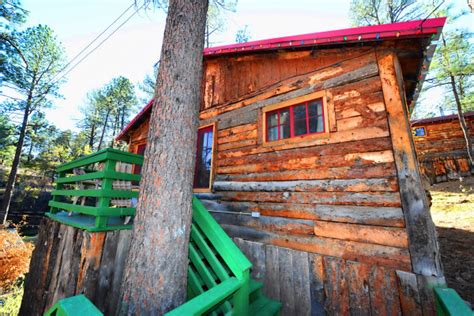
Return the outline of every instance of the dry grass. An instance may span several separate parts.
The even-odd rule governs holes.
[[[438,227],[456,228],[474,232],[474,177],[463,178],[463,181],[454,181],[433,185],[430,191],[432,196],[432,203],[431,212],[433,220]]]
[[[32,243],[24,243],[21,238],[15,230],[0,229],[0,294],[10,291],[17,283],[19,279],[23,277],[26,272],[28,272],[32,251],[34,247]]]
[[[448,285],[453,288],[467,301],[474,303],[474,190],[474,177],[463,178],[463,181],[455,181],[438,184],[433,186],[430,191],[432,196],[432,202],[431,213],[437,229],[441,255],[445,275]]]

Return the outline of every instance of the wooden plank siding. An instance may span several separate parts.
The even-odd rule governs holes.
[[[130,243],[131,231],[124,230],[95,233],[90,233],[77,228],[64,225],[45,217],[41,222],[40,230],[48,233],[38,235],[46,238],[37,241],[28,276],[25,282],[25,299],[22,303],[20,315],[42,315],[60,299],[80,294],[86,295],[105,315],[114,315],[119,301],[119,292],[124,266]]]

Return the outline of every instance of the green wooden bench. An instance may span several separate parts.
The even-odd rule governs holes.
[[[98,308],[83,295],[79,295],[71,297],[60,300],[47,311],[44,315],[49,316],[102,316],[103,314]]]
[[[209,313],[213,315],[277,315],[281,307],[280,303],[269,299],[263,295],[262,290],[263,283],[250,279],[250,270],[252,266],[250,262],[231,239],[214,219],[199,200],[193,197],[193,220],[189,248],[188,286],[188,301],[174,310],[166,314],[167,316],[190,315],[200,315]]]
[[[199,200],[193,197],[193,214],[189,248],[189,262],[188,273],[187,302],[166,314],[168,316],[197,315],[263,315],[277,315],[281,307],[280,303],[265,297],[262,292],[263,283],[250,279],[251,263],[210,214]],[[64,304],[60,301],[54,306],[63,305],[71,307],[71,313],[65,312],[57,315],[72,315],[75,307],[74,301]],[[49,310],[46,315],[51,315]]]

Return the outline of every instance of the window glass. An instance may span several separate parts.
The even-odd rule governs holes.
[[[290,138],[291,137],[291,133],[290,126],[289,124],[285,125],[281,125],[280,128],[280,139]]]
[[[273,112],[275,113],[269,113],[267,116],[267,123],[268,127],[273,127],[278,125],[278,112]]]
[[[195,172],[194,183],[194,188],[209,188],[211,176],[212,158],[213,132],[213,127],[211,126],[206,128],[200,129],[198,132],[198,137],[197,152]]]
[[[424,127],[418,127],[420,128],[415,128],[415,136],[419,137],[426,136],[426,132]]]
[[[278,140],[315,133],[320,133],[325,131],[324,121],[323,104],[321,99],[320,99],[291,106],[273,111],[266,114],[267,127],[266,136],[268,141]]]
[[[301,104],[303,105],[298,105],[293,107],[294,119],[297,120],[305,120],[306,118],[306,104]]]
[[[271,141],[278,140],[278,126],[274,127],[269,128],[268,133],[268,140]]]
[[[322,105],[320,100],[315,100],[317,101],[313,101],[309,102],[308,107],[309,116],[311,117],[319,115],[322,115]]]
[[[299,120],[295,120],[294,125],[294,135],[297,136],[303,135],[307,134],[307,128],[306,119],[301,120],[301,119]]]

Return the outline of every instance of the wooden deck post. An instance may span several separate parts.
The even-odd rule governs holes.
[[[443,277],[436,231],[430,215],[427,199],[420,177],[408,116],[408,112],[400,67],[397,56],[394,52],[380,49],[377,53],[377,58],[389,125],[400,190],[400,195],[406,224],[406,228],[409,238],[409,249],[411,257],[413,272],[425,276]]]

